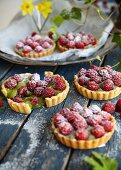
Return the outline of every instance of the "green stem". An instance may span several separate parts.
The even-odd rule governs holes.
[[[120,62],[116,63],[116,64],[111,67],[114,68],[120,64]]]
[[[35,25],[39,33],[41,33],[39,28],[33,15],[32,14],[32,18]]]

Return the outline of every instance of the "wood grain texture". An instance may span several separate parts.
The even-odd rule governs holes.
[[[121,149],[120,140],[121,142],[121,120],[118,113],[115,113],[114,116],[116,118],[117,124],[117,130],[113,135],[110,141],[104,146],[96,149],[86,150],[73,150],[72,156],[70,160],[69,164],[67,168],[69,170],[77,169],[84,170],[90,170],[89,166],[84,162],[84,157],[90,155],[92,151],[96,151],[100,153],[104,154],[108,156],[113,157],[118,160],[119,166],[118,170],[120,170],[121,168]],[[121,50],[117,49],[110,54],[106,57],[104,62],[103,65],[112,65],[112,66],[116,64],[119,59],[121,55]],[[90,100],[90,104],[97,104],[98,106],[102,106],[102,104],[106,101],[96,101]],[[121,96],[120,94],[119,96],[114,99],[110,100],[111,101],[115,103]],[[121,70],[119,70],[117,71],[121,71]]]
[[[8,153],[4,159],[0,167],[0,169],[6,169],[4,170],[11,169],[33,169],[52,170],[56,169],[57,170],[61,169],[64,170],[66,166],[71,153],[71,149],[66,147],[58,142],[55,137],[50,128],[51,126],[51,119],[53,114],[59,111],[62,107],[71,106],[71,104],[77,101],[79,101],[83,105],[87,103],[89,101],[85,98],[80,96],[80,95],[76,90],[73,84],[73,77],[81,67],[89,67],[89,64],[85,63],[86,64],[79,64],[74,66],[76,67],[68,66],[63,66],[59,67],[56,73],[57,73],[64,76],[69,82],[71,86],[70,93],[69,91],[68,97],[64,102],[59,105],[55,107],[49,108],[43,108],[42,110],[38,109],[34,110],[33,111],[29,118],[27,122],[22,129],[20,134],[16,140],[13,146]]]

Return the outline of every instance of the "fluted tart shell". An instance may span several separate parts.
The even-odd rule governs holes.
[[[16,53],[23,57],[30,58],[38,58],[42,57],[47,56],[53,53],[55,49],[56,45],[54,41],[53,40],[53,45],[50,49],[46,49],[46,50],[39,53],[25,53],[21,52],[15,48]]]
[[[7,90],[5,86],[5,82],[8,80],[6,80],[2,82],[1,90],[4,95],[7,99],[8,103],[12,110],[13,110],[20,113],[29,114],[31,113],[32,109],[29,105],[29,104],[23,102],[19,103],[16,102],[9,98],[7,98]],[[50,107],[55,106],[59,104],[66,98],[69,91],[69,83],[64,79],[66,78],[62,77],[65,83],[66,88],[61,92],[56,95],[57,96],[53,96],[50,98],[45,98],[45,101],[46,107]],[[32,74],[28,73],[24,73],[26,74],[19,74],[23,77],[31,77]],[[57,76],[52,74],[54,73],[50,72],[45,72],[45,75],[50,75]]]
[[[63,144],[67,146],[68,147],[70,147],[76,149],[89,149],[96,148],[102,145],[107,143],[109,141],[113,134],[116,128],[116,126],[114,126],[114,128],[110,131],[112,132],[106,132],[103,137],[93,139],[91,140],[76,140],[74,137],[73,139],[68,137],[69,136],[65,136],[59,133],[56,127],[55,128],[53,121],[52,124],[52,130],[58,140],[59,141]],[[111,118],[111,123],[112,121],[115,125],[115,121],[116,122],[114,117],[110,116]]]
[[[112,99],[118,96],[121,92],[121,87],[115,87],[115,89],[108,91],[102,91],[104,90],[100,91],[92,91],[83,86],[81,86],[78,82],[78,78],[76,74],[74,77],[74,83],[76,87],[76,88],[80,94],[88,98],[88,99],[99,100],[107,100]]]

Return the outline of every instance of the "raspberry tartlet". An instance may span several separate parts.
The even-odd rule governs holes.
[[[72,107],[70,108],[64,108],[54,115],[52,119],[52,130],[54,133],[57,139],[63,144],[69,147],[76,149],[87,149],[96,148],[108,142],[113,134],[115,130],[115,118],[110,115],[110,114],[106,112],[101,110],[97,105],[92,105],[88,107],[90,108],[84,107],[83,107],[78,103],[74,103]]]
[[[55,106],[56,105],[62,102],[66,97],[68,93],[69,89],[69,84],[62,76],[58,75],[53,75],[53,73],[51,72],[45,72],[45,76],[43,80],[41,80],[39,74],[36,73],[34,74],[27,73],[23,74],[16,74],[13,76],[9,78],[2,83],[2,88],[1,90],[7,99],[10,106],[14,111],[27,114],[31,113],[32,109],[44,106],[49,107]]]
[[[66,34],[59,37],[57,44],[58,44],[58,48],[59,48],[61,52],[66,51],[70,49],[84,49],[89,48],[96,45],[97,43],[97,41],[95,37],[91,34],[87,34],[84,32],[80,32],[75,34],[75,33],[68,32],[67,34],[66,32]]]
[[[43,38],[43,36],[42,38],[39,34],[35,33],[30,34],[32,35],[27,36],[25,40],[19,40],[16,45],[15,49],[16,53],[23,57],[33,58],[37,58],[45,56],[52,54],[55,48],[55,46],[56,46],[54,41],[48,37],[49,36]]]
[[[87,70],[85,68],[81,68],[81,69],[74,77],[74,83],[76,87],[80,94],[81,94],[86,97],[90,99],[99,100],[105,100],[112,99],[118,96],[121,92],[121,73],[114,70],[108,65],[103,67],[98,67],[94,65],[90,65],[92,66]]]

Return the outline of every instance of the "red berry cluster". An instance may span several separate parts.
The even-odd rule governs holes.
[[[87,70],[83,68],[79,71],[77,75],[78,77],[78,83],[82,86],[84,86],[88,88],[89,90],[96,91],[100,89],[102,89],[104,91],[109,91],[114,89],[115,87],[116,86],[121,87],[121,74],[118,72],[114,70],[109,66],[108,65],[103,67],[98,67],[94,65],[91,65],[90,69]]]
[[[112,122],[110,114],[105,111],[102,111],[97,105],[93,105],[88,108],[82,107],[79,103],[75,103],[70,109],[68,108],[63,108],[60,112],[55,114],[53,117],[53,123],[56,128],[58,128],[59,132],[65,136],[72,134],[71,135],[78,140],[88,140],[91,133],[95,138],[99,138],[103,136],[106,132],[110,132],[114,127],[114,123]]]
[[[52,40],[48,37],[43,38],[38,34],[35,32],[34,31],[31,35],[27,36],[25,40],[19,40],[16,45],[16,49],[22,51],[24,53],[40,53],[45,50],[48,49],[52,48],[52,47],[54,44]]]
[[[92,34],[87,34],[83,32],[78,33],[74,34],[74,33],[69,32],[65,35],[60,36],[59,40],[58,41],[60,45],[65,47],[69,49],[77,48],[78,49],[84,49],[84,48],[89,46],[92,45],[96,45],[97,41],[96,40]]]
[[[50,75],[45,76],[44,79],[45,80],[40,80],[40,78],[39,74],[35,73],[36,74],[32,74],[30,78],[26,79],[27,78],[22,78],[22,76],[20,75],[15,75],[9,78],[5,83],[5,87],[11,90],[13,90],[15,88],[17,89],[17,93],[15,97],[13,99],[14,101],[19,103],[24,101],[23,98],[28,96],[29,95],[33,96],[33,99],[31,101],[32,105],[38,104],[39,100],[38,101],[38,97],[42,97],[46,98],[49,97],[49,98],[57,94],[55,93],[64,90],[66,86],[64,80],[61,76],[57,75],[52,76]],[[26,84],[22,85],[22,83],[25,81],[27,81]]]

